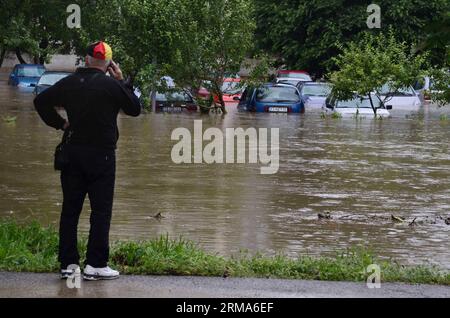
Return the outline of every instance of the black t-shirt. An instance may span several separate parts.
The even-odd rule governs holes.
[[[122,82],[107,76],[100,70],[93,68],[79,68],[75,73],[61,80],[37,96],[34,101],[35,107],[40,116],[46,124],[56,129],[62,129],[65,121],[57,112],[55,107],[62,107],[66,110],[70,125],[69,129],[73,132],[70,140],[70,144],[92,146],[110,149],[115,149],[118,138],[117,117],[120,110],[131,116],[139,116],[141,109],[140,101],[134,94],[131,87]]]

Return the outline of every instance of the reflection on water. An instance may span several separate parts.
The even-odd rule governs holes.
[[[321,119],[319,112],[309,112],[303,116],[237,113],[231,105],[227,117],[174,114],[147,114],[136,119],[120,117],[121,138],[118,147],[118,167],[114,214],[111,237],[123,239],[146,239],[167,233],[174,238],[181,235],[212,251],[227,254],[243,249],[258,250],[268,253],[283,251],[293,256],[298,254],[329,255],[354,245],[366,245],[382,256],[392,257],[406,264],[431,262],[450,269],[449,226],[435,218],[450,216],[450,159],[449,154],[450,122],[439,121],[439,114],[445,111],[428,106],[419,114],[393,113],[393,118],[385,120]],[[23,220],[37,219],[44,223],[58,223],[61,194],[58,174],[52,169],[52,154],[61,134],[42,124],[32,106],[32,95],[7,87],[4,79],[0,84],[0,116],[17,116],[16,122],[0,121],[0,191],[0,217],[13,216]],[[260,175],[259,165],[175,165],[170,158],[172,130],[177,127],[193,128],[193,119],[203,119],[203,127],[256,127],[280,127],[280,169],[277,175]],[[411,221],[415,218],[424,222],[414,227],[390,221],[391,213]],[[88,228],[88,203],[80,223],[81,232],[86,233]],[[317,214],[331,212],[333,220],[318,220]],[[152,217],[160,212],[165,217],[159,220]]]

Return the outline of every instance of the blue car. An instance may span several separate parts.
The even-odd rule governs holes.
[[[258,112],[275,113],[304,113],[305,110],[300,98],[300,94],[297,88],[294,85],[284,84],[269,83],[257,88],[246,88],[239,101],[238,109],[244,111]]]
[[[9,76],[8,85],[26,88],[30,88],[30,87],[34,88],[37,84],[39,80],[42,75],[46,70],[43,65],[35,64],[16,64]]]
[[[72,74],[72,73],[68,72],[48,71],[47,70],[40,78],[34,90],[34,94],[38,95],[39,94],[48,88],[52,86],[62,79]]]
[[[330,93],[332,88],[329,83],[309,82],[306,82],[296,85],[299,90],[301,99],[305,109],[321,109],[325,104],[325,102]]]

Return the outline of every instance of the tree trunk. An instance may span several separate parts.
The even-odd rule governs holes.
[[[2,48],[0,52],[0,67],[2,66],[4,59],[4,58],[6,54],[6,48]]]
[[[369,93],[369,98],[371,106],[376,117],[377,111],[378,110],[374,107],[373,102],[371,95],[371,93]]]
[[[49,46],[49,42],[47,38],[45,38],[40,41],[39,46],[41,52],[45,52],[45,51],[48,47]],[[46,53],[40,53],[38,57],[38,59],[37,63],[44,65],[46,56]]]
[[[23,58],[21,52],[22,51],[18,48],[16,48],[15,51],[15,53],[21,65],[22,64],[27,64],[27,63]]]
[[[223,99],[223,94],[220,90],[219,96],[220,108],[223,114],[227,114],[227,113],[224,100]]]
[[[222,112],[222,114],[227,114],[226,108],[225,107],[225,103],[223,99],[223,90],[222,92],[223,80],[224,76],[221,76],[219,81],[216,79],[213,84],[213,89],[211,93],[216,95],[218,99],[219,105],[218,109],[219,107]],[[217,108],[217,106],[214,98],[214,106],[216,110]]]
[[[156,111],[156,89],[155,85],[153,85],[151,97],[151,108],[153,113],[157,112]],[[157,61],[156,56],[152,62],[153,65],[156,69]]]

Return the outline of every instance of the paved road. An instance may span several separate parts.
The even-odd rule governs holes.
[[[386,297],[443,297],[450,298],[450,286],[416,285],[382,283],[381,289],[370,289],[361,283],[312,281],[269,279],[257,279],[190,277],[158,276],[122,276],[119,280],[91,282],[81,281],[81,289],[69,289],[65,281],[61,281],[56,274],[12,273],[0,272],[0,297],[157,297],[206,298],[210,297],[225,298],[246,298],[313,297],[369,297],[373,298]]]

